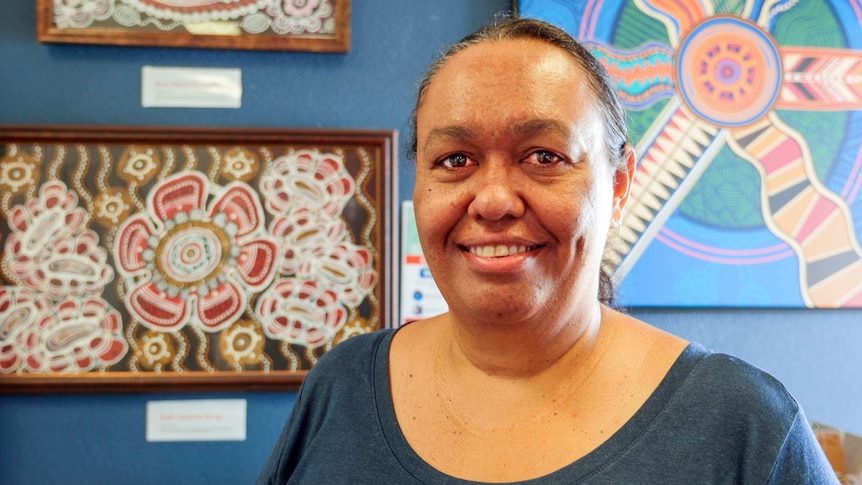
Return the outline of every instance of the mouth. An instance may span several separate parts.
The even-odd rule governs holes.
[[[493,258],[507,257],[532,251],[538,248],[538,245],[529,246],[521,245],[485,245],[483,246],[463,246],[462,249],[478,257]]]

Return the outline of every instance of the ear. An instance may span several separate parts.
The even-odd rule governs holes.
[[[621,222],[623,211],[627,203],[632,185],[636,169],[636,162],[635,151],[630,145],[626,145],[624,157],[625,159],[625,165],[617,170],[614,174],[614,195],[612,211],[612,226],[618,227]]]

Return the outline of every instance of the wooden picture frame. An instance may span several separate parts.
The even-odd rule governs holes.
[[[294,389],[321,356],[345,338],[395,325],[398,319],[396,131],[133,127],[0,127],[0,392],[97,392]]]
[[[346,53],[350,48],[350,0],[237,0],[230,3],[193,0],[166,2],[158,0],[91,0],[58,6],[56,0],[37,0],[37,38],[41,42],[100,44],[136,46],[182,47],[257,50],[277,50]]]

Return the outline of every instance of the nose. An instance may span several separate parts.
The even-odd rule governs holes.
[[[525,205],[521,195],[523,187],[519,187],[517,169],[510,163],[488,162],[482,164],[475,174],[474,196],[468,208],[468,214],[476,219],[490,221],[498,221],[509,217],[518,218],[524,215]]]

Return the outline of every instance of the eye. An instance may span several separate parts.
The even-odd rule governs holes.
[[[531,153],[530,153],[525,162],[540,165],[553,165],[560,164],[565,162],[565,158],[554,152],[547,150],[537,150]]]
[[[445,157],[437,163],[445,168],[459,168],[467,166],[470,162],[469,158],[465,154],[461,153],[455,153]]]

